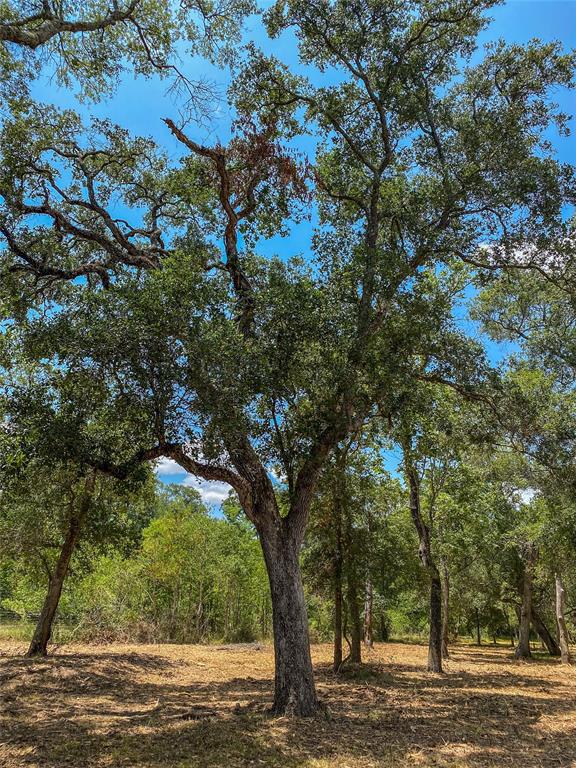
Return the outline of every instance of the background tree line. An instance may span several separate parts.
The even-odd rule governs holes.
[[[528,640],[560,656],[563,636],[559,630],[557,580],[570,599],[576,587],[573,565],[576,543],[576,515],[571,497],[552,494],[543,475],[540,488],[525,457],[508,447],[494,452],[481,442],[465,441],[461,429],[483,413],[450,397],[437,405],[433,423],[430,400],[426,400],[427,432],[422,432],[416,469],[421,518],[428,529],[429,560],[422,562],[420,532],[414,521],[409,471],[401,461],[393,474],[385,468],[395,444],[388,428],[383,436],[369,429],[338,450],[323,476],[301,557],[312,641],[334,641],[334,668],[362,662],[374,642],[431,637],[438,632],[440,657],[448,658],[450,645],[457,641],[508,644],[526,656],[532,652],[522,636],[522,611],[528,611]],[[66,567],[54,636],[90,641],[197,642],[247,642],[271,639],[271,602],[265,568],[254,527],[245,519],[233,493],[219,511],[202,505],[198,492],[184,486],[164,486],[147,473],[130,483],[98,478]],[[0,506],[1,575],[0,605],[5,612],[5,636],[28,637],[32,624],[39,619],[57,565],[70,543],[70,525],[76,518],[71,506],[81,484],[71,468],[33,470],[30,466],[6,478]],[[574,602],[563,598],[561,609],[569,642],[575,641]],[[434,579],[438,580],[441,620],[435,629],[430,609]]]

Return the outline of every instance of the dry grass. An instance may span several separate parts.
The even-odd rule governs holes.
[[[304,721],[269,716],[265,709],[271,702],[272,651],[191,646],[66,646],[48,660],[34,661],[21,657],[22,649],[0,645],[0,767],[91,768],[130,766],[137,768],[230,768],[267,766],[289,768],[402,768],[406,766],[448,766],[452,768],[576,766],[576,669],[563,667],[555,660],[514,662],[508,649],[456,647],[443,677],[424,673],[425,649],[419,645],[383,644],[370,654],[366,667],[336,677],[329,668],[330,646],[313,647],[319,692],[332,714]]]

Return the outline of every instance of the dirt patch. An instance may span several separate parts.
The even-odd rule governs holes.
[[[330,670],[331,646],[312,647],[319,692],[330,713],[310,720],[271,717],[266,712],[272,701],[273,650],[270,646],[230,648],[164,645],[65,646],[58,649],[53,657],[39,661],[22,658],[24,647],[0,646],[0,767],[5,768],[120,768],[230,768],[266,766],[289,768],[401,768],[409,766],[448,766],[452,768],[576,766],[576,669],[563,667],[555,660],[514,661],[509,650],[455,647],[444,676],[425,673],[426,649],[414,645],[382,644],[369,654],[365,666],[337,676]]]

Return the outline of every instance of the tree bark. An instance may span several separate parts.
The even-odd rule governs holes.
[[[352,663],[361,664],[361,656],[362,626],[356,579],[356,575],[353,568],[349,568],[347,575],[348,586],[347,591],[347,599],[351,622],[351,644],[349,660]]]
[[[320,706],[316,694],[310,651],[308,620],[300,569],[299,556],[316,481],[326,456],[333,445],[327,440],[321,445],[325,453],[316,453],[300,471],[296,483],[292,488],[290,508],[286,516],[281,516],[274,490],[268,474],[246,437],[229,443],[228,450],[235,471],[225,466],[203,464],[190,456],[181,444],[163,444],[163,454],[175,459],[186,470],[207,480],[217,480],[229,483],[237,491],[243,511],[256,528],[262,549],[270,586],[275,658],[275,673],[273,713],[306,716],[314,714]]]
[[[449,635],[449,589],[450,591],[449,574],[446,563],[442,560],[442,576],[441,580],[442,598],[442,658],[446,659],[449,658],[449,649],[448,645]]]
[[[520,614],[519,638],[515,653],[515,658],[531,658],[530,637],[530,629],[532,610],[532,599],[533,571],[535,564],[537,555],[537,551],[535,547],[532,543],[528,543],[525,547],[526,552],[524,559],[525,564],[522,585],[522,600]]]
[[[299,562],[300,541],[285,519],[279,518],[259,530],[260,537],[269,579],[272,601],[275,666],[275,687],[272,713],[277,714],[292,714],[300,716],[309,716],[315,713],[319,706],[315,688],[309,641],[308,620]]]
[[[428,671],[442,673],[442,591],[440,574],[432,555],[429,529],[421,514],[418,476],[415,468],[409,461],[405,451],[405,462],[410,492],[410,507],[411,515],[419,537],[419,556],[422,564],[429,574],[430,582],[430,606],[429,619],[430,623],[428,660],[427,667]]]
[[[551,656],[560,657],[561,655],[561,650],[557,642],[534,607],[532,607],[531,617],[533,626],[540,638],[546,649]]]
[[[341,491],[341,497],[345,527],[344,533],[346,566],[346,580],[347,584],[346,599],[351,625],[349,663],[361,664],[362,625],[358,591],[358,579],[355,542],[354,543],[352,514],[347,497],[345,479],[346,475],[342,474]]]
[[[343,660],[342,625],[342,587],[341,580],[335,582],[334,591],[334,638],[333,667],[336,672],[340,669]]]
[[[82,525],[89,510],[95,482],[95,476],[92,471],[86,480],[84,489],[78,509],[72,511],[67,532],[54,570],[50,578],[47,594],[29,647],[26,655],[30,657],[47,655],[47,649],[50,639],[54,620],[58,607],[64,582],[69,569],[70,561],[79,538]]]
[[[380,640],[383,642],[388,642],[389,638],[389,631],[387,623],[386,616],[383,611],[380,615]]]
[[[373,585],[370,577],[366,579],[365,596],[364,621],[364,643],[366,647],[370,649],[373,648]]]
[[[476,635],[477,645],[480,646],[482,645],[481,638],[481,629],[479,609],[477,608],[475,609],[476,627]]]
[[[440,576],[438,570],[431,569],[430,611],[430,631],[428,661],[428,671],[438,672],[442,672],[442,592]]]
[[[46,43],[54,37],[63,33],[88,33],[94,31],[103,32],[106,28],[122,22],[128,22],[138,3],[132,0],[125,9],[114,8],[105,15],[87,20],[66,19],[60,12],[53,11],[47,3],[43,3],[44,8],[41,12],[34,15],[34,21],[25,23],[24,19],[14,20],[12,24],[0,23],[0,39],[34,50]]]
[[[342,586],[343,559],[342,556],[342,527],[340,501],[335,499],[334,509],[335,515],[335,542],[334,565],[334,646],[333,667],[336,672],[340,669],[343,659],[343,650],[342,637],[343,633],[342,618],[343,603]]]
[[[569,647],[569,637],[564,614],[565,610],[565,593],[561,576],[558,572],[555,576],[556,596],[556,617],[558,628],[561,662],[564,664],[572,664],[572,659]]]

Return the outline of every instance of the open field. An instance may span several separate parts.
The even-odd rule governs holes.
[[[69,646],[58,649],[54,657],[36,662],[19,656],[24,647],[0,645],[0,766],[7,768],[18,766],[88,768],[126,766],[142,768],[199,768],[253,766],[283,766],[287,768],[366,768],[374,766],[523,766],[576,766],[576,669],[562,667],[555,661],[515,662],[507,649],[456,647],[444,677],[424,673],[425,647],[396,644],[379,645],[370,655],[368,664],[358,672],[335,676],[330,669],[330,645],[312,647],[320,695],[329,706],[329,714],[305,721],[270,717],[265,711],[271,700],[272,652],[270,647],[234,649],[198,646]]]

